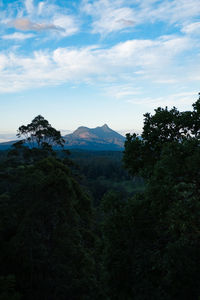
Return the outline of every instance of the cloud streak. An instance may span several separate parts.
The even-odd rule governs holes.
[[[192,33],[197,34],[199,34],[200,32],[200,22],[196,22],[189,24],[185,25],[182,29],[182,33],[183,32],[187,34],[194,34]]]
[[[25,34],[18,32],[14,32],[16,33],[5,35],[4,35],[0,38],[7,40],[19,40],[17,41],[21,40],[20,41],[32,38],[36,35],[32,34]]]
[[[133,27],[135,24],[134,20],[135,18],[133,10],[127,6],[123,6],[122,1],[96,1],[90,2],[92,1],[83,0],[83,6],[82,8],[83,12],[93,17],[92,28],[92,33],[99,33],[103,35],[110,33],[119,31],[128,28]]]
[[[37,23],[31,22],[29,19],[25,18],[20,18],[22,19],[17,19],[13,20],[8,23],[8,26],[13,27],[16,29],[24,31],[44,31],[48,30],[61,31],[65,31],[64,28],[61,27],[53,24]]]
[[[27,11],[28,14],[32,14],[34,10],[34,7],[33,0],[25,0],[25,7]]]
[[[177,104],[178,104],[179,109],[184,109],[189,106],[187,105],[193,103],[195,98],[197,98],[197,91],[188,91],[190,92],[185,92],[179,93],[169,94],[165,96],[157,97],[144,97],[138,98],[140,97],[135,97],[131,99],[130,99],[126,101],[134,105],[141,104],[145,105],[150,108],[155,107],[172,107]]]

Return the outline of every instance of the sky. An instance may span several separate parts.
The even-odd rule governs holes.
[[[81,125],[93,128],[107,123],[109,127],[119,132],[141,132],[143,124],[143,114],[147,112],[153,113],[154,109],[160,106],[176,107],[180,110],[189,110],[197,99],[200,88],[200,4],[199,0],[74,0],[49,0],[45,1],[29,0],[0,0],[0,141],[8,134],[16,132],[19,126],[28,124],[36,116],[40,114],[46,118],[52,126],[61,131],[68,130],[72,131]]]

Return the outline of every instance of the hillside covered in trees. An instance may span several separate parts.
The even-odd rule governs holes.
[[[70,153],[62,148],[64,142],[59,132],[55,129],[41,116],[36,117],[30,124],[19,127],[18,135],[24,138],[9,150],[0,152],[0,299],[19,300],[60,300],[97,299],[120,300],[154,300],[187,299],[198,300],[200,296],[199,275],[200,259],[200,177],[199,171],[200,160],[200,98],[193,105],[193,110],[181,112],[174,108],[157,108],[152,116],[148,113],[144,115],[143,137],[127,134],[124,152],[100,151],[74,151]],[[61,148],[53,151],[55,145]],[[27,142],[34,146],[28,147]]]

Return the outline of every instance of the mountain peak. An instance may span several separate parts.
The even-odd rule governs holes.
[[[108,132],[112,131],[112,128],[111,130],[107,124],[105,124],[101,127],[96,127],[98,128],[104,132]]]
[[[109,128],[107,124],[102,125],[104,126],[93,128],[89,128],[81,126],[71,134],[67,135],[64,137],[66,141],[66,147],[70,147],[95,149],[102,150],[102,149],[107,150],[122,150],[124,145],[125,138],[118,133]]]

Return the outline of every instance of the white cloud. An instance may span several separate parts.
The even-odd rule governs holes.
[[[158,97],[140,97],[142,98],[136,97],[128,100],[126,101],[135,105],[137,104],[141,104],[145,105],[150,108],[161,107],[166,107],[166,106],[171,108],[174,106],[179,108],[177,109],[187,109],[195,100],[193,99],[197,98],[197,91],[187,91],[187,92],[168,94],[166,96]]]
[[[64,14],[65,13],[66,15],[70,13],[69,12],[67,9],[65,9],[64,5],[60,6],[53,3],[56,3],[56,1],[52,1],[46,0],[47,1],[42,1],[38,2],[38,4],[35,8],[35,15],[44,18],[52,18],[55,14],[60,13]]]
[[[134,20],[134,16],[131,9],[127,7],[123,7],[125,8],[111,9],[109,8],[103,13],[99,19],[93,22],[93,28],[94,26],[93,32],[95,33],[99,33],[103,34],[118,31],[128,27],[133,27],[135,23]]]
[[[32,34],[25,34],[18,32],[14,32],[16,33],[5,35],[4,35],[0,38],[4,39],[9,40],[25,40],[31,38],[32,38],[36,35]]]
[[[118,66],[125,66],[127,71],[133,70],[133,66],[136,67],[143,68],[138,71],[143,71],[143,69],[148,70],[152,73],[152,71],[160,69],[167,68],[170,64],[176,57],[179,53],[182,53],[192,47],[192,41],[186,37],[166,37],[155,40],[131,40],[118,44],[107,51],[105,51],[104,58],[109,65]],[[139,70],[135,70],[136,72]]]
[[[200,32],[200,22],[196,22],[189,24],[185,25],[182,29],[182,33],[183,32],[187,34],[193,34],[191,33],[199,34]]]
[[[32,14],[34,10],[33,0],[25,0],[25,7],[26,9],[28,14]]]
[[[9,63],[8,58],[6,55],[2,54],[0,54],[0,72],[2,72],[1,74],[3,74],[3,72],[4,68],[5,70],[8,64]]]
[[[43,1],[39,2],[38,5],[37,14],[40,15],[42,14],[45,8],[45,2]]]
[[[178,83],[179,79],[178,81],[178,78],[161,78],[163,79],[158,79],[154,81],[155,83],[162,84],[171,84]]]
[[[53,24],[58,28],[62,28],[63,30],[59,33],[63,36],[69,36],[74,34],[79,31],[79,27],[77,23],[74,18],[74,17],[66,15],[59,14],[55,16],[53,20]]]
[[[93,16],[92,31],[94,33],[99,33],[103,35],[109,33],[118,31],[129,27],[133,27],[135,24],[135,16],[133,11],[130,7],[122,5],[122,1],[107,1],[109,0],[95,1],[91,2],[87,0],[84,0],[83,3],[82,10],[87,14]]]
[[[120,85],[115,85],[107,87],[105,89],[106,94],[110,97],[115,97],[113,98],[119,99],[123,98],[124,99],[128,97],[129,98],[136,95],[140,95],[142,93],[140,88],[133,87],[131,84],[122,84]]]
[[[24,57],[20,55],[13,53],[6,54],[2,53],[0,57],[0,92],[11,92],[32,87],[61,84],[67,82],[102,82],[124,80],[131,82],[141,80],[148,80],[152,82],[172,79],[180,81],[183,75],[187,80],[189,75],[186,67],[181,69],[181,76],[179,71],[179,67],[175,67],[177,55],[181,55],[192,47],[192,41],[186,37],[179,38],[173,37],[172,39],[165,37],[154,41],[148,40],[132,40],[120,43],[110,48],[104,49],[98,46],[77,48],[61,48],[51,51],[36,51],[33,55]],[[134,91],[127,88],[121,91],[121,96],[119,91],[117,92],[119,97],[126,96]],[[169,77],[173,69],[173,76]],[[195,64],[197,67],[197,62],[195,59]]]

